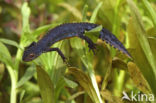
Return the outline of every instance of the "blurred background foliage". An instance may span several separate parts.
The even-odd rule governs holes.
[[[143,93],[156,95],[156,11],[156,0],[71,0],[0,0],[0,103],[126,103],[132,103],[129,101],[122,101],[121,99],[123,90],[131,96],[131,91],[137,94]],[[78,38],[73,38],[61,41],[53,45],[53,47],[59,47],[68,59],[68,65],[64,64],[58,54],[54,52],[43,54],[35,60],[27,63],[21,60],[24,48],[32,42],[41,39],[46,32],[57,25],[69,22],[89,22],[99,24],[113,33],[125,46],[133,57],[133,59],[128,58],[122,53],[98,39],[97,36],[99,33],[100,27],[99,27],[85,34],[97,43],[96,55],[89,51],[87,44],[82,40]],[[140,103],[144,103],[141,100]]]

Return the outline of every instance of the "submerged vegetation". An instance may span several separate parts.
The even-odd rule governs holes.
[[[0,24],[0,103],[126,103],[131,103],[136,101],[142,103],[147,101],[154,103],[156,92],[156,11],[156,4],[155,0],[98,0],[45,0],[32,0],[28,1],[10,0],[0,0],[0,17],[1,15]],[[34,41],[37,41],[42,38],[45,33],[50,29],[60,24],[67,23],[70,22],[87,22],[99,24],[110,31],[122,42],[132,56],[132,59],[128,58],[127,56],[110,46],[106,43],[98,39],[99,31],[101,30],[101,26],[97,28],[84,33],[96,43],[96,51],[95,56],[89,49],[87,43],[83,40],[79,38],[72,38],[60,41],[51,46],[53,47],[57,47],[61,49],[68,60],[67,64],[63,62],[60,56],[55,52],[44,53],[32,62],[23,62],[22,59],[24,48]],[[125,92],[130,98],[130,100],[122,100],[122,97]],[[137,95],[134,101],[131,97],[132,93]],[[141,98],[144,93],[148,97]]]

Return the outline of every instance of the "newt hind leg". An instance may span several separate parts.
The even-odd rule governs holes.
[[[95,55],[96,44],[88,37],[83,35],[82,35],[79,37],[84,40],[88,43],[89,50],[92,50]]]

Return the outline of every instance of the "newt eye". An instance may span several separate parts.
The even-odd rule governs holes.
[[[32,58],[36,55],[33,53],[32,53],[28,56],[31,58]]]

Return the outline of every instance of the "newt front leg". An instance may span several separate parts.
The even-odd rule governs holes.
[[[64,62],[66,62],[66,58],[62,52],[59,48],[49,48],[45,50],[44,51],[43,53],[54,51],[55,51],[60,55]]]

